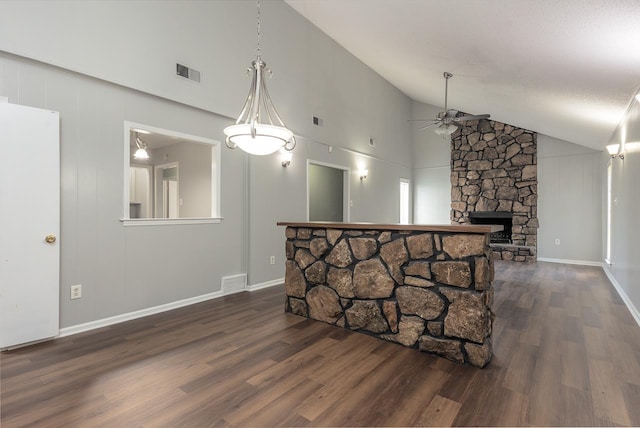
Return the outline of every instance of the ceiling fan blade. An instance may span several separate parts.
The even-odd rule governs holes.
[[[441,120],[439,119],[410,119],[409,122],[435,122]]]
[[[458,114],[458,110],[450,109],[446,111],[445,117],[451,118],[453,118]]]
[[[453,118],[454,121],[458,122],[462,121],[475,120],[488,119],[490,116],[490,114],[482,114],[480,115],[469,115],[458,117]]]
[[[441,122],[439,121],[436,122],[428,125],[426,125],[417,129],[417,131],[421,131],[426,129],[431,128],[437,125],[441,125]]]

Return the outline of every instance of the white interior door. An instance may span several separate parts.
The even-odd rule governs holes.
[[[59,113],[0,101],[0,349],[56,336],[59,332],[59,203],[60,184],[59,163]]]

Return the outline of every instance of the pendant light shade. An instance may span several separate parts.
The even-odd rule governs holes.
[[[258,0],[257,5],[258,15],[257,36],[257,48],[256,57],[248,71],[252,76],[252,81],[248,95],[241,112],[234,125],[228,126],[223,130],[226,137],[225,143],[227,147],[233,149],[237,147],[250,154],[257,155],[269,155],[283,148],[288,151],[295,149],[296,141],[293,132],[286,127],[278,114],[268,93],[265,81],[265,71],[270,73],[260,55],[260,4]]]

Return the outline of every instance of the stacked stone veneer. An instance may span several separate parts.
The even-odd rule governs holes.
[[[466,122],[464,127],[452,134],[451,169],[451,221],[459,223],[470,223],[468,213],[476,211],[504,211],[513,213],[512,245],[500,244],[492,245],[494,259],[534,262],[536,257],[538,219],[537,214],[537,154],[536,133],[502,123],[488,120]]]
[[[298,228],[288,227],[286,231],[286,311],[370,335],[462,363],[483,367],[490,361],[492,354],[491,334],[492,330],[493,265],[488,255],[488,235],[472,234],[350,230]]]

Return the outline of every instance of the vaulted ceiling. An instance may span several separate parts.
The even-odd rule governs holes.
[[[489,113],[493,119],[593,148],[603,149],[640,86],[640,0],[292,0],[284,0],[292,7],[362,61],[414,100],[438,106],[444,106],[444,70],[455,74],[449,83],[449,107],[474,114]]]

